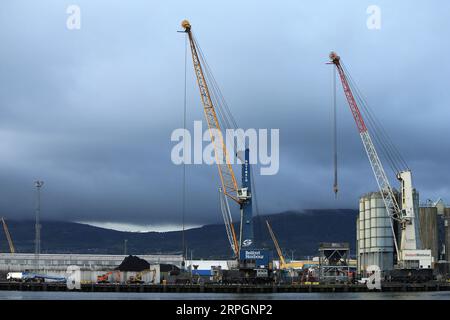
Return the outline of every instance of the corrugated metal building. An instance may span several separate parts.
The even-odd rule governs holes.
[[[436,207],[420,207],[419,213],[420,235],[422,241],[422,245],[423,249],[430,249],[434,260],[436,263],[439,259],[439,236],[438,227],[439,223],[438,211]]]
[[[38,269],[52,271],[65,271],[69,265],[74,265],[79,267],[83,270],[93,271],[100,270],[111,270],[119,266],[121,262],[125,259],[126,255],[102,255],[80,254],[40,254],[37,261],[35,254],[19,253],[12,254],[10,253],[0,253],[0,271],[21,271]],[[138,256],[153,265],[160,264],[173,264],[180,267],[183,260],[182,255],[140,255]]]
[[[442,264],[448,263],[450,258],[448,250],[449,244],[449,235],[448,226],[450,219],[450,208],[447,208],[441,199],[436,202],[427,201],[429,202],[420,208],[420,233],[424,248],[431,249],[435,264],[437,263]],[[439,266],[440,270],[443,270],[443,266]]]

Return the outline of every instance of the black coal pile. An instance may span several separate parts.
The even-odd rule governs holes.
[[[149,269],[150,268],[150,264],[145,260],[140,258],[139,257],[130,255],[130,256],[126,257],[122,262],[115,270],[124,271],[135,271],[137,272]]]
[[[160,272],[163,273],[167,273],[170,275],[178,275],[180,274],[180,270],[177,266],[170,264],[160,264]]]

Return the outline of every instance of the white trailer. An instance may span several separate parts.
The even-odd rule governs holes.
[[[8,274],[7,272],[7,277],[6,277],[8,281],[22,281],[23,279],[23,273],[21,272],[9,272]]]

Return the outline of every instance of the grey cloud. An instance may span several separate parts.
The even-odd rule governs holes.
[[[181,168],[172,164],[170,158],[172,130],[183,126],[184,36],[176,32],[182,19],[190,19],[197,38],[240,127],[279,128],[281,141],[280,170],[277,176],[256,176],[260,211],[267,213],[293,209],[311,208],[356,207],[359,195],[375,189],[376,185],[340,87],[339,96],[340,195],[337,201],[332,194],[331,129],[331,67],[325,64],[330,50],[340,53],[371,105],[414,171],[416,185],[424,199],[441,196],[450,200],[448,160],[450,153],[448,120],[450,116],[448,82],[447,36],[450,25],[446,14],[450,5],[443,1],[437,4],[424,1],[378,1],[382,11],[382,29],[374,32],[366,28],[366,9],[370,1],[348,1],[338,6],[336,1],[221,2],[209,7],[206,1],[191,2],[175,1],[168,2],[144,1],[123,2],[101,1],[77,1],[82,13],[81,31],[70,31],[65,28],[66,8],[72,1],[14,1],[3,2],[0,14],[0,144],[2,152],[0,159],[0,208],[9,218],[32,218],[34,201],[33,179],[39,178],[47,181],[43,190],[43,217],[48,219],[121,222],[149,224],[179,223],[181,219]],[[215,167],[190,165],[187,169],[188,222],[198,224],[220,221],[217,197],[218,177]],[[204,119],[190,60],[188,68],[188,123]]]

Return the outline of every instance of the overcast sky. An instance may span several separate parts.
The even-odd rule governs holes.
[[[261,214],[312,208],[356,208],[360,194],[377,189],[375,181],[340,86],[338,90],[340,193],[337,201],[332,191],[332,120],[331,115],[332,67],[325,64],[332,49],[340,54],[378,117],[411,167],[422,199],[450,198],[450,125],[449,57],[450,5],[447,1],[330,1],[112,1],[3,0],[0,5],[0,204],[1,214],[10,219],[32,219],[35,196],[33,181],[38,178],[46,181],[42,191],[42,219],[50,219],[153,226],[176,225],[181,222],[182,167],[171,163],[170,153],[174,143],[169,140],[172,131],[183,126],[184,58],[185,36],[179,33],[181,20],[188,19],[238,124],[243,128],[280,128],[280,170],[275,176],[256,176],[258,202]],[[206,165],[187,166],[187,224],[198,225],[221,221],[217,193],[219,178],[215,167]],[[204,117],[190,59],[187,81],[187,118],[189,127]],[[66,28],[67,6],[77,4],[81,10],[81,30],[70,30]],[[381,30],[367,28],[367,7],[377,4],[381,10]]]

